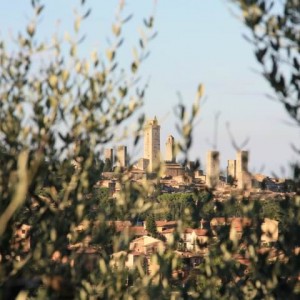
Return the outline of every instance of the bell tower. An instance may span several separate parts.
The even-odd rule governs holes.
[[[146,125],[144,131],[144,158],[149,160],[149,171],[152,172],[157,167],[160,162],[160,124],[159,126],[156,116],[153,120],[149,120]]]

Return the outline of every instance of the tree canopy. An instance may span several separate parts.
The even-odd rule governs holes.
[[[73,26],[74,30],[63,38],[56,34],[51,41],[41,41],[37,35],[44,11],[42,1],[31,0],[32,15],[26,27],[19,32],[12,49],[9,41],[0,40],[0,236],[0,298],[47,299],[240,299],[297,299],[300,293],[299,276],[300,207],[299,166],[294,164],[294,177],[297,187],[296,194],[292,196],[286,194],[273,201],[252,200],[240,195],[233,196],[227,202],[215,201],[213,188],[204,192],[159,194],[159,178],[164,166],[159,164],[147,181],[138,184],[130,180],[128,172],[116,169],[120,190],[117,196],[112,196],[110,190],[96,185],[103,171],[111,171],[111,162],[99,159],[105,148],[122,130],[122,125],[137,113],[137,109],[142,106],[147,86],[140,82],[140,66],[148,55],[148,43],[154,37],[154,15],[145,18],[133,57],[128,58],[128,69],[122,70],[118,63],[118,53],[123,44],[122,29],[131,18],[123,15],[125,1],[120,1],[115,20],[112,25],[112,41],[107,48],[83,57],[78,53],[84,41],[81,35],[81,25],[92,11],[85,0],[80,2]],[[234,0],[242,12],[244,23],[250,30],[257,59],[263,67],[263,74],[293,120],[300,126],[299,55],[300,44],[299,27],[299,1],[287,0],[280,3],[282,9],[274,8],[271,1],[255,0],[248,1]],[[203,218],[209,221],[214,217],[250,219],[255,223],[266,217],[277,220],[281,223],[276,244],[264,249],[261,244],[262,227],[242,228],[241,239],[229,237],[229,225],[217,228],[218,236],[198,226]],[[151,243],[151,256],[136,261],[133,269],[127,268],[126,259],[146,245],[138,241],[130,248],[130,243],[136,233],[125,228],[118,230],[117,221],[141,220],[145,220],[148,231],[155,236],[157,231],[155,220],[176,220],[177,227],[161,249],[162,241],[146,237]],[[180,102],[175,111],[178,121],[177,128],[180,138],[176,145],[183,157],[183,164],[187,163],[196,119],[200,109],[199,102],[203,95],[203,86],[199,85],[195,100],[190,109]],[[184,235],[208,237],[209,251],[198,260],[197,255],[178,253],[177,244]],[[134,146],[138,144],[144,125],[144,116],[140,115],[133,133]],[[192,263],[192,272],[185,278],[186,260]],[[147,268],[150,260],[155,267],[152,275]],[[43,55],[47,57],[47,61],[39,60]]]

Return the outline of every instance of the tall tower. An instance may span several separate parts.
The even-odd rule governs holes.
[[[248,171],[248,162],[249,156],[248,151],[239,151],[237,152],[236,161],[236,176],[238,184],[238,188],[241,189],[247,188],[251,187],[251,176]]]
[[[144,130],[144,158],[149,160],[149,171],[151,172],[157,167],[160,162],[160,127],[158,123],[156,116],[153,120],[148,121]]]
[[[105,161],[107,160],[111,161],[110,162],[112,166],[114,162],[113,159],[113,149],[111,148],[107,148],[106,150],[105,148],[104,155]]]
[[[232,184],[233,182],[236,178],[236,160],[228,160],[227,171],[227,183],[228,183]]]
[[[206,182],[207,186],[212,187],[216,187],[219,181],[220,169],[219,151],[209,151],[207,152],[206,171]]]
[[[125,146],[119,146],[117,147],[116,156],[116,163],[118,167],[127,167],[127,147]]]
[[[166,156],[165,160],[168,162],[176,162],[175,151],[175,144],[174,137],[171,135],[169,135],[166,144]]]

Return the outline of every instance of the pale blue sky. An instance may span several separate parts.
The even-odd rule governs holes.
[[[151,54],[140,71],[144,79],[150,78],[144,109],[150,117],[155,115],[162,121],[161,142],[163,152],[167,135],[172,134],[176,137],[176,130],[174,124],[173,108],[178,102],[177,92],[181,93],[186,105],[193,103],[196,88],[201,81],[205,86],[207,100],[201,111],[200,121],[195,130],[194,141],[191,153],[191,159],[200,158],[204,164],[206,151],[210,149],[214,130],[214,115],[220,110],[219,131],[217,144],[221,155],[222,167],[225,168],[227,159],[233,159],[235,155],[225,124],[230,120],[231,130],[239,143],[247,137],[251,138],[246,148],[250,151],[250,170],[259,171],[262,167],[268,175],[272,170],[279,174],[280,167],[285,166],[288,170],[288,164],[296,157],[290,147],[290,142],[299,143],[299,129],[291,127],[285,124],[289,119],[280,104],[268,100],[264,94],[272,92],[265,81],[253,70],[259,70],[259,66],[255,61],[251,45],[243,39],[242,34],[247,32],[239,20],[232,15],[228,8],[229,1],[217,0],[157,0],[155,27],[159,34],[150,45]],[[107,45],[106,41],[118,0],[87,0],[87,5],[93,8],[92,15],[83,28],[89,37],[83,50],[90,53],[93,47],[104,49]],[[55,20],[60,19],[60,30],[64,31],[72,28],[72,12],[69,8],[75,7],[79,1],[67,0],[44,1],[46,8],[41,23],[40,35],[45,38],[55,31]],[[151,13],[153,1],[147,0],[128,0],[125,10],[127,14],[133,13],[134,17],[126,26],[124,33],[126,42],[125,49],[119,58],[123,64],[131,59],[131,47],[137,40],[139,27],[143,18]],[[10,31],[15,31],[23,28],[30,15],[29,10],[29,0],[0,1],[0,30],[3,38]]]

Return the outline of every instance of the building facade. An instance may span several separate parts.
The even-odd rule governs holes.
[[[208,187],[216,187],[219,181],[220,169],[220,165],[219,152],[217,151],[209,151],[207,152],[206,169],[206,183]]]
[[[113,165],[114,161],[113,162],[114,158],[113,155],[114,155],[113,153],[113,149],[112,148],[108,148],[104,150],[104,155],[105,161],[108,160],[112,163],[110,164]]]
[[[236,160],[228,160],[227,169],[227,183],[228,183],[232,184],[233,182],[236,178]]]
[[[175,148],[175,141],[173,136],[171,135],[169,135],[167,139],[166,146],[166,156],[165,161],[174,163],[175,161],[176,163]]]
[[[123,168],[127,167],[127,147],[125,146],[119,146],[117,147],[116,156],[116,163],[117,167],[119,167]]]
[[[251,175],[248,171],[248,165],[249,155],[248,151],[239,151],[237,152],[236,161],[236,174],[237,184],[239,189],[247,189],[251,188],[252,184]]]
[[[156,118],[156,117],[152,120],[148,121],[144,130],[144,158],[149,160],[149,164],[148,167],[150,172],[153,172],[160,162],[160,127]]]

